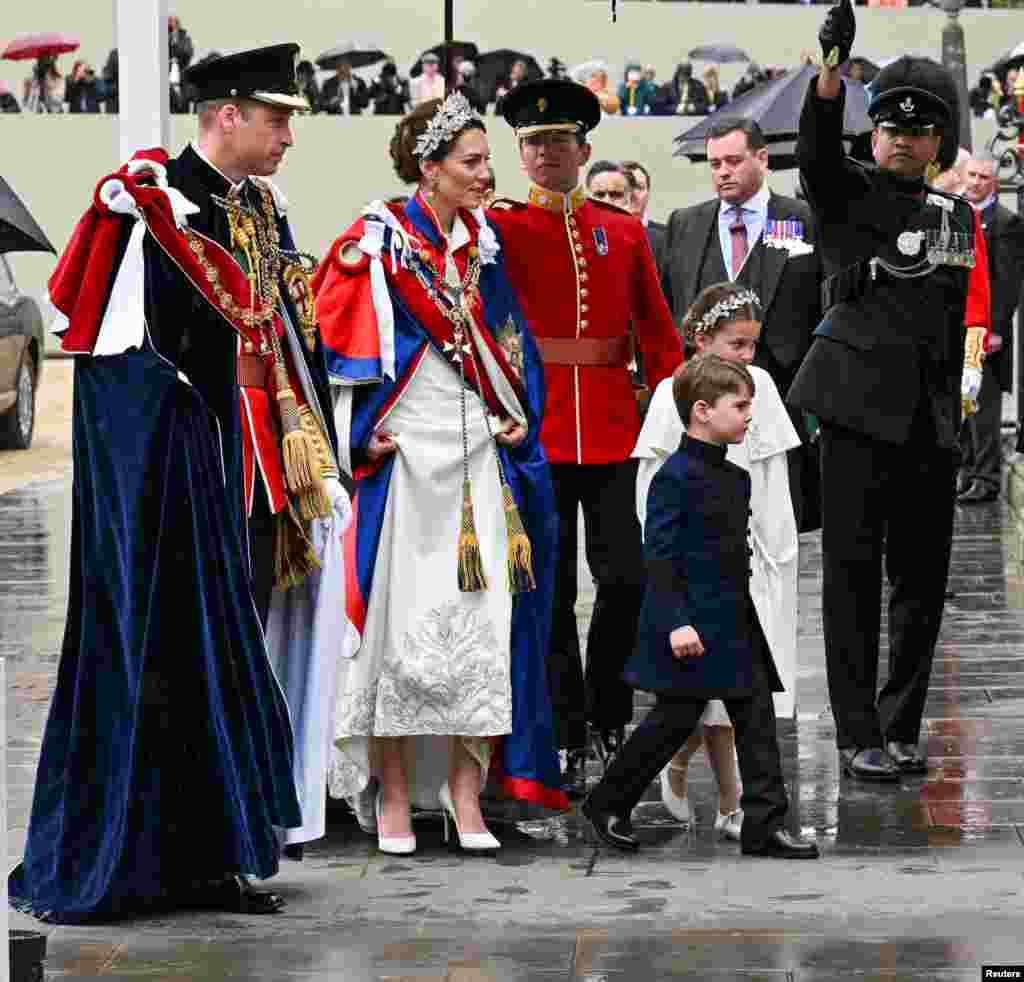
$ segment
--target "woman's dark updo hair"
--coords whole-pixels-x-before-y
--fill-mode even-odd
[[[414,152],[418,138],[426,131],[429,122],[444,103],[439,99],[431,99],[419,105],[398,123],[390,143],[390,154],[396,174],[405,184],[417,184],[421,179],[420,159]],[[486,128],[482,120],[474,120],[457,133],[452,140],[443,144],[427,159],[441,161],[447,156],[458,137],[467,130],[476,129],[486,132]]]

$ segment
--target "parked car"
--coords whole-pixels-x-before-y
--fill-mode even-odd
[[[42,314],[36,301],[19,290],[6,257],[0,254],[0,449],[26,449],[30,446],[34,428],[36,395],[41,375],[45,346]]]

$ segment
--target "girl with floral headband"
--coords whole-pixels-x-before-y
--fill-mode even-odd
[[[451,816],[461,847],[490,852],[500,846],[484,824],[479,798],[489,774],[500,796],[559,811],[569,806],[562,791],[544,665],[550,621],[557,510],[540,436],[545,391],[540,356],[504,271],[501,246],[481,207],[488,184],[490,155],[484,123],[461,94],[420,105],[398,124],[389,149],[397,175],[417,189],[405,203],[372,202],[353,226],[336,240],[315,279],[316,309],[335,397],[341,461],[355,481],[354,520],[346,545],[350,566],[348,613],[360,635],[358,652],[340,668],[331,794],[348,797],[366,831],[376,831],[382,852],[409,853],[416,849],[410,808],[444,810],[446,836]]]
[[[753,420],[743,443],[730,446],[726,457],[750,472],[752,481],[750,535],[753,550],[750,592],[770,650],[784,685],[791,690],[795,679],[797,611],[798,537],[789,488],[786,452],[801,443],[770,374],[751,364],[761,329],[761,308],[757,295],[737,283],[719,283],[703,289],[683,320],[688,351],[705,352],[745,365],[755,381]],[[662,798],[672,815],[688,825],[692,815],[687,795],[687,777],[690,758],[703,743],[720,792],[714,829],[725,838],[739,841],[742,818],[733,729],[723,701],[710,701],[698,729],[661,774]],[[685,431],[673,400],[671,378],[656,389],[633,455],[640,459],[637,482],[637,511],[642,527],[645,521],[648,490],[666,455],[676,450]]]

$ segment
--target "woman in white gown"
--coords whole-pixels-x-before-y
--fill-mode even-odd
[[[374,202],[336,242],[313,282],[334,392],[342,462],[357,481],[354,522],[347,539],[349,616],[361,634],[360,650],[340,670],[331,793],[364,801],[376,778],[376,824],[382,851],[403,853],[415,850],[410,807],[441,808],[453,818],[462,848],[491,851],[501,845],[486,829],[478,798],[490,771],[501,793],[552,809],[565,809],[542,662],[550,624],[550,582],[556,509],[539,435],[544,392],[542,365],[501,262],[500,245],[480,206],[489,178],[489,152],[484,125],[462,96],[421,105],[398,125],[390,150],[398,175],[419,188],[404,205]]]
[[[786,452],[801,443],[770,374],[751,364],[761,329],[758,298],[752,292],[734,282],[708,286],[697,298],[684,320],[688,348],[745,364],[756,382],[752,423],[743,444],[729,446],[727,458],[750,472],[752,485],[750,530],[753,552],[750,594],[775,663],[786,691],[775,695],[777,713],[782,719],[794,713],[797,613],[798,537],[789,486]],[[702,724],[661,775],[663,801],[680,821],[690,822],[687,782],[688,764],[693,754],[703,744],[720,790],[715,831],[738,842],[742,820],[733,731],[724,703],[712,699],[702,718]],[[672,398],[672,379],[665,379],[655,391],[633,455],[639,459],[637,485],[637,512],[643,528],[649,487],[665,457],[676,449],[685,431]]]

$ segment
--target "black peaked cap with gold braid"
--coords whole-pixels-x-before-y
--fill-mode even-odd
[[[569,79],[546,79],[516,86],[502,101],[502,116],[515,129],[517,137],[522,138],[541,132],[564,131],[586,134],[597,126],[601,118],[601,107],[597,96],[589,89]]]
[[[296,65],[300,47],[293,42],[240,52],[212,59],[190,67],[185,74],[185,81],[196,89],[195,102],[224,99],[244,98],[295,111],[310,111],[310,104],[300,93],[296,75]]]

